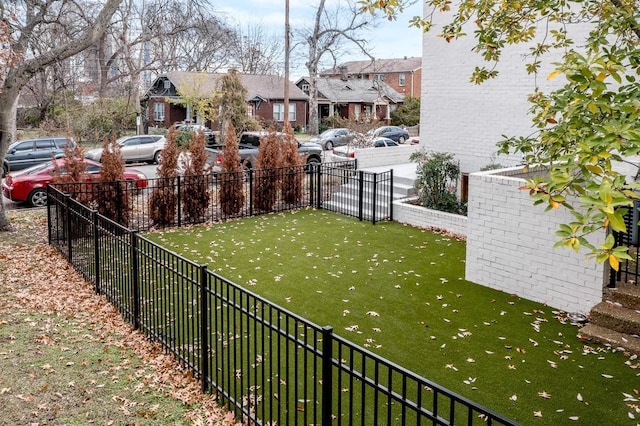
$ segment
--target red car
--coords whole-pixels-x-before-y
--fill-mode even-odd
[[[33,166],[20,171],[9,173],[2,183],[2,192],[4,196],[13,201],[18,202],[26,202],[30,205],[36,207],[47,206],[47,195],[46,186],[53,181],[54,162],[56,162],[61,172],[65,174],[65,159],[61,158],[55,160]],[[145,188],[147,185],[147,177],[141,172],[135,169],[125,167],[124,180],[135,182],[138,188]],[[83,159],[86,165],[87,181],[96,180],[100,179],[101,164],[87,159]]]

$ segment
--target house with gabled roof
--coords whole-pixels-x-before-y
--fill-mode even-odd
[[[391,112],[404,101],[404,96],[383,82],[374,80],[347,80],[328,78],[319,78],[317,82],[318,92],[318,115],[320,122],[334,115],[349,119],[376,119],[389,122]],[[308,77],[302,77],[295,84],[308,96],[310,84]]]
[[[371,80],[383,82],[391,87],[397,92],[405,96],[417,97],[421,97],[422,63],[422,57],[403,57],[405,58],[377,59],[346,62],[333,68],[325,70],[320,73],[320,77],[347,80]]]
[[[174,71],[160,76],[154,81],[146,93],[145,98],[147,105],[147,114],[149,125],[167,128],[176,122],[187,121],[204,124],[215,130],[219,130],[219,122],[206,122],[187,106],[171,101],[180,98],[180,93],[193,97],[209,98],[219,91],[221,77],[226,74],[218,73],[214,74],[191,72]],[[242,83],[247,90],[246,100],[249,114],[260,122],[266,124],[282,125],[284,121],[284,92],[285,82],[284,78],[274,75],[260,75],[238,74]],[[304,128],[307,124],[308,96],[293,83],[289,81],[289,121],[293,127],[300,126]]]

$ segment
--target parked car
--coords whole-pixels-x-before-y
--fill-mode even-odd
[[[330,150],[334,147],[347,145],[355,139],[357,135],[356,133],[346,128],[336,128],[332,129],[329,129],[323,132],[319,135],[311,138],[308,142],[316,143],[324,147],[325,150]]]
[[[239,140],[239,150],[241,161],[246,170],[254,167],[259,152],[260,140],[269,133],[265,131],[251,131],[242,133]],[[323,148],[318,144],[310,142],[306,142],[302,143],[297,141],[299,154],[304,160],[307,165],[316,164],[320,164],[322,160]],[[207,162],[211,166],[214,173],[222,172],[222,147],[219,149],[206,148],[209,158]],[[284,140],[284,133],[277,133],[278,140]]]
[[[338,162],[352,160],[356,158],[356,148],[349,146],[343,146],[334,148],[329,155],[328,162]],[[395,147],[399,146],[398,143],[390,139],[383,137],[376,137],[372,142],[372,147],[378,148]]]
[[[201,124],[191,123],[186,123],[176,123],[173,125],[177,130],[194,132],[199,131],[203,132],[205,136],[205,141],[208,146],[212,146],[216,144],[216,139],[215,135],[211,129],[206,126]]]
[[[116,142],[120,146],[121,154],[125,162],[141,162],[158,163],[161,153],[165,146],[166,142],[166,137],[159,135],[138,135],[134,136],[124,136],[117,139]],[[103,148],[91,149],[85,153],[85,157],[94,161],[101,162],[102,158]]]
[[[383,126],[378,128],[370,130],[367,135],[372,138],[380,137],[385,137],[393,140],[401,144],[402,144],[410,138],[410,136],[407,130],[397,126]]]
[[[73,139],[62,136],[55,137],[44,137],[17,141],[9,145],[2,166],[2,177],[12,171],[16,171],[49,161],[54,158],[59,158],[64,156],[65,147],[70,144],[72,148],[77,147]]]
[[[2,183],[2,192],[5,197],[15,202],[26,202],[30,205],[36,207],[47,206],[47,193],[46,188],[47,184],[52,182],[54,178],[54,161],[63,175],[66,171],[64,158],[60,158],[33,166],[24,170],[15,172],[10,172],[6,177]],[[124,180],[135,182],[136,187],[141,188],[145,188],[148,184],[146,175],[136,169],[126,168],[123,176]],[[99,179],[102,166],[101,164],[88,159],[84,159],[86,166],[86,182],[94,181]]]

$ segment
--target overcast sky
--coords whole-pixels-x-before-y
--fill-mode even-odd
[[[422,1],[417,1],[394,21],[380,20],[376,28],[365,33],[369,41],[369,52],[376,58],[382,59],[408,57],[418,57],[422,55],[421,43],[422,35],[420,30],[416,28],[410,28],[408,23],[411,17],[422,14]],[[285,0],[234,0],[218,6],[217,10],[222,13],[234,25],[249,23],[261,24],[265,30],[284,34]],[[317,1],[303,0],[290,0],[290,25],[293,33],[297,26],[308,24],[312,21]],[[292,58],[291,67],[291,75],[292,81],[306,73],[301,61],[296,58]],[[353,52],[346,55],[340,62],[352,60],[368,60],[365,55]],[[335,2],[340,0],[328,0],[327,4]]]

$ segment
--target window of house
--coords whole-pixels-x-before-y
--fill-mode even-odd
[[[401,86],[405,86],[406,82],[406,78],[404,73],[400,73],[399,76],[399,85]]]
[[[384,81],[384,74],[375,74],[374,76],[374,80],[380,81]]]
[[[310,88],[310,85],[307,83],[303,83],[301,88],[302,91],[306,93],[309,92]]]
[[[164,103],[154,103],[154,108],[153,112],[154,116],[154,121],[161,122],[165,121],[165,107]]]
[[[273,114],[274,120],[280,122],[284,121],[284,103],[275,103],[273,107]],[[296,103],[289,103],[289,122],[296,122]]]

